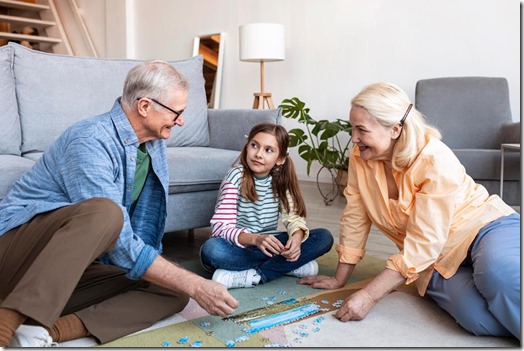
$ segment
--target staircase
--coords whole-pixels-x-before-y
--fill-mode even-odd
[[[55,6],[54,0],[28,0],[24,1],[16,0],[0,0],[0,46],[5,45],[10,41],[14,41],[37,50],[57,53],[69,55],[73,55],[73,51],[70,44],[61,22]]]

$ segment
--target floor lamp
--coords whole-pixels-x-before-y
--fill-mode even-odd
[[[267,62],[281,61],[285,59],[285,35],[284,26],[280,24],[268,23],[253,23],[251,24],[241,25],[239,29],[239,44],[240,60],[248,62],[260,62],[260,72],[261,88],[260,93],[254,93],[254,98],[253,109],[263,109],[266,102],[269,109],[273,109],[274,107],[270,93],[264,91],[264,63]]]

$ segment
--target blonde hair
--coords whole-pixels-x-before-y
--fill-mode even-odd
[[[241,194],[254,203],[258,198],[254,182],[254,175],[247,163],[247,151],[250,141],[259,133],[267,133],[275,136],[279,150],[279,158],[284,158],[285,162],[280,166],[275,165],[271,172],[273,193],[278,198],[281,205],[287,212],[291,211],[290,205],[286,195],[288,191],[295,206],[294,209],[299,216],[306,217],[306,207],[300,189],[293,161],[287,154],[289,143],[289,136],[286,129],[283,126],[271,123],[260,123],[252,128],[249,134],[247,143],[244,145],[239,158],[244,170],[241,187]]]
[[[441,134],[436,128],[428,124],[420,111],[409,105],[413,105],[406,93],[394,84],[385,82],[379,82],[370,85],[362,89],[351,101],[351,105],[360,107],[364,109],[380,124],[386,127],[392,127],[400,123],[404,116],[401,132],[394,147],[393,152],[392,165],[395,170],[400,171],[410,166],[422,148],[430,137],[441,139]]]

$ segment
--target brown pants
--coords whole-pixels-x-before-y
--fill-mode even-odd
[[[121,209],[109,199],[94,198],[83,202],[38,215],[25,224],[11,230],[0,237],[0,307],[16,310],[48,328],[52,327],[59,316],[74,313],[80,318],[90,333],[103,343],[148,327],[160,320],[179,312],[186,306],[189,300],[188,296],[153,285],[141,280],[131,280],[125,277],[125,272],[118,267],[95,262],[96,258],[112,249],[122,228],[123,218]]]

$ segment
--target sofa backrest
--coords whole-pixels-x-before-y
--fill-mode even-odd
[[[2,46],[0,49],[0,133],[0,154],[17,155],[21,155],[21,134],[15,90],[15,82],[12,67],[13,67],[14,49],[8,46]]]
[[[70,56],[46,53],[29,49],[13,43],[8,43],[14,50],[14,75],[22,135],[21,152],[26,153],[44,151],[74,122],[109,111],[112,107],[116,98],[121,97],[124,80],[128,71],[141,61],[126,59],[107,59]],[[168,146],[206,146],[210,143],[207,118],[207,107],[202,70],[203,60],[200,55],[189,59],[169,62],[189,80],[190,90],[187,107],[184,113],[185,125],[181,128],[174,128],[171,136],[168,141]]]
[[[425,115],[429,123],[437,127],[441,132],[445,143],[453,149],[500,149],[502,125],[512,122],[508,83],[505,78],[491,77],[445,77],[419,80],[416,85],[416,108]]]

